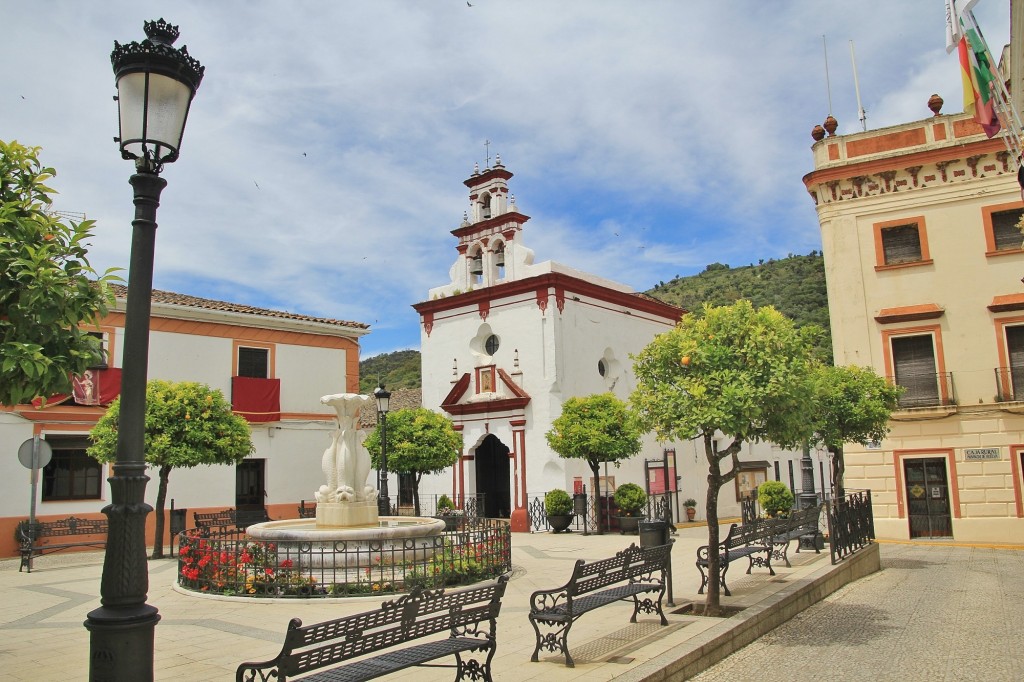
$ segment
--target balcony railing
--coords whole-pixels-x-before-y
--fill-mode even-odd
[[[998,367],[994,369],[996,386],[996,398],[998,402],[1020,401],[1024,401],[1024,366],[1012,366],[1010,367]]]
[[[952,372],[939,373],[900,375],[898,382],[895,377],[890,376],[886,379],[905,388],[904,393],[900,396],[898,406],[902,409],[947,406],[956,404]]]

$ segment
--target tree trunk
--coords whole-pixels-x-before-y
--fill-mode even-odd
[[[721,610],[720,599],[720,561],[718,547],[720,540],[717,507],[720,489],[724,482],[721,473],[721,464],[717,454],[714,450],[714,445],[710,434],[704,434],[706,456],[709,463],[708,488],[706,499],[706,515],[708,527],[708,580],[704,616],[718,616]]]
[[[842,446],[830,447],[829,451],[832,456],[833,499],[833,504],[837,504],[843,501],[845,494],[844,481],[843,481],[845,470],[844,452]]]
[[[595,535],[603,535],[602,517],[601,510],[601,491],[599,471],[599,462],[593,461],[588,461],[594,476],[595,505],[597,512],[596,522],[597,522]]]
[[[162,559],[164,546],[164,511],[168,481],[172,467],[167,465],[160,466],[158,492],[156,501],[155,528],[155,537],[152,555],[152,559]]]
[[[414,487],[413,491],[414,511],[414,515],[418,518],[421,514],[421,510],[419,492],[418,490],[422,474],[421,472],[417,472],[414,476]]]

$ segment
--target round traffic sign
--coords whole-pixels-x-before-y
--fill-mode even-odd
[[[22,443],[18,451],[18,458],[20,463],[26,468],[33,469],[32,457],[35,438],[30,438]],[[49,443],[43,439],[39,439],[39,446],[36,467],[41,468],[45,467],[50,461],[52,456],[52,449]]]

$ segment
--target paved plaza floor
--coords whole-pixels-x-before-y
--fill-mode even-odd
[[[693,678],[694,682],[710,682],[763,679],[767,671],[783,671],[786,682],[816,682],[820,680],[924,681],[933,682],[955,681],[1018,682],[1024,679],[1024,551],[960,546],[923,542],[881,544],[881,570],[846,586],[713,667]]]
[[[845,646],[858,651],[880,645],[881,657],[901,662],[902,679],[978,679],[950,676],[948,662],[953,650],[978,671],[991,671],[986,680],[1024,680],[1016,651],[1022,638],[1021,622],[1010,625],[1020,606],[1021,552],[954,548],[884,545],[882,552],[887,569],[835,594],[821,607],[791,621],[804,635],[788,635],[755,657],[749,674],[720,667],[704,673],[725,675],[729,680],[757,679],[767,670],[785,671],[786,679],[891,679],[864,674],[864,667],[842,667],[862,674],[836,674]],[[530,661],[535,638],[527,617],[531,592],[557,586],[567,581],[574,560],[606,558],[636,540],[635,535],[513,534],[513,573],[498,622],[498,645],[493,667],[495,680],[658,680],[672,661],[722,638],[722,632],[742,626],[742,615],[727,620],[695,617],[678,611],[690,601],[704,601],[696,592],[701,580],[693,561],[698,546],[706,542],[705,527],[680,529],[673,552],[673,589],[676,607],[667,609],[669,625],[663,628],[655,617],[642,615],[637,624],[629,624],[630,605],[612,604],[582,617],[572,629],[569,642],[577,667],[567,669],[559,656],[542,653],[537,664]],[[279,652],[289,618],[298,617],[308,624],[379,607],[380,597],[343,600],[228,600],[196,596],[175,590],[176,560],[151,561],[149,603],[159,608],[162,618],[156,629],[156,679],[231,680],[240,661],[269,659]],[[10,680],[75,680],[87,678],[89,637],[82,624],[88,612],[97,607],[102,553],[65,553],[38,558],[32,574],[19,573],[17,560],[0,560],[0,668]],[[723,604],[770,611],[781,593],[821,580],[834,572],[826,552],[791,554],[792,568],[776,567],[777,577],[757,568],[749,576],[734,567],[728,578],[734,597],[723,599]],[[452,669],[415,668],[387,679],[452,680]],[[813,663],[821,655],[800,648],[817,639],[837,661],[823,665]],[[916,638],[932,623],[939,650],[921,651]],[[778,635],[776,630],[721,664],[730,667]],[[911,667],[934,674],[918,678]],[[956,568],[942,571],[947,562]]]

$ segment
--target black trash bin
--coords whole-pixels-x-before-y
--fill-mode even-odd
[[[175,541],[180,533],[186,530],[187,520],[186,521],[187,508],[177,509],[171,507],[169,516],[170,536],[170,555],[174,557],[174,547]]]
[[[658,546],[670,543],[669,526],[666,521],[659,519],[654,520],[641,520],[639,523],[639,543],[641,547]]]

